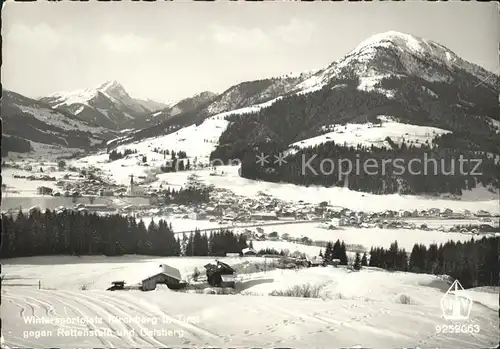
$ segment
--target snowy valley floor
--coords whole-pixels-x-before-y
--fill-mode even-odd
[[[89,348],[93,347],[148,348],[170,346],[265,347],[329,348],[358,346],[376,348],[408,347],[473,348],[491,347],[498,345],[498,288],[480,288],[466,291],[475,300],[469,319],[458,324],[478,325],[481,331],[471,334],[438,334],[435,327],[455,324],[441,318],[440,300],[450,285],[436,276],[398,272],[392,273],[370,267],[354,273],[345,268],[322,267],[288,271],[279,270],[241,275],[236,287],[240,295],[214,295],[177,292],[162,288],[150,292],[132,291],[104,292],[113,280],[124,280],[130,285],[158,272],[158,265],[163,262],[178,268],[185,278],[196,267],[200,268],[212,258],[155,258],[144,256],[125,256],[116,258],[96,257],[48,257],[22,258],[2,261],[3,286],[1,303],[3,348],[30,347]],[[288,289],[301,284],[310,284],[320,289],[321,298],[270,297],[270,292]],[[236,264],[246,260],[253,264],[259,258],[223,258],[228,264]],[[102,330],[102,336],[84,336],[75,330],[86,331]],[[35,317],[51,323],[41,324],[30,323]],[[65,319],[81,323],[53,323]],[[41,279],[42,289],[37,288]]]

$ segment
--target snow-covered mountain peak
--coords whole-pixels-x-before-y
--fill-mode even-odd
[[[381,49],[390,49],[419,56],[427,55],[436,56],[441,59],[443,58],[452,61],[456,56],[454,53],[445,47],[430,40],[425,39],[412,35],[395,31],[388,31],[373,35],[360,43],[358,46],[347,54],[344,59],[356,56],[360,57],[367,56],[373,57],[374,54]]]
[[[381,77],[389,75],[414,75],[419,76],[429,81],[435,81],[450,82],[455,71],[460,70],[465,71],[492,88],[496,89],[498,77],[479,66],[465,60],[448,48],[434,41],[408,34],[395,31],[388,31],[373,35],[362,42],[346,55],[329,67],[330,70],[337,71],[347,68],[361,76],[368,77],[374,81]]]
[[[97,89],[103,91],[105,91],[109,89],[113,89],[118,87],[122,87],[120,83],[118,81],[114,80],[109,80],[111,81],[107,81],[99,86]]]
[[[132,99],[130,95],[126,92],[125,88],[116,80],[111,80],[113,81],[108,81],[98,87],[97,90],[102,93],[107,97],[114,101],[114,102],[123,104],[129,106],[136,104]]]
[[[373,35],[360,43],[353,52],[355,52],[369,46],[382,46],[390,44],[401,46],[405,46],[411,48],[416,51],[420,51],[423,49],[424,39],[408,34],[400,32],[394,31],[386,31],[388,32],[378,33]]]
[[[118,81],[114,80],[110,81],[108,81],[98,87],[97,90],[103,93],[108,96],[115,97],[120,97],[129,96],[125,89]]]
[[[41,98],[41,100],[48,99],[54,103],[51,103],[54,108],[59,107],[63,105],[82,104],[87,104],[88,101],[96,97],[97,93],[97,90],[91,89],[81,89],[68,92],[57,92],[48,96],[48,97]]]
[[[156,108],[162,108],[164,105],[156,106],[151,106],[152,103],[132,98],[118,81],[112,80],[100,84],[94,88],[78,90],[69,92],[60,92],[39,100],[49,104],[54,108],[62,108],[72,113],[77,114],[81,118],[101,126],[113,129],[120,129],[127,123],[133,122],[136,118],[140,118]]]

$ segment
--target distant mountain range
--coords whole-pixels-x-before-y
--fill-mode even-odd
[[[500,77],[476,65],[466,61],[439,43],[406,34],[392,31],[375,35],[364,41],[341,59],[320,70],[240,83],[190,110],[172,115],[162,123],[136,131],[132,136],[114,142],[118,144],[158,136],[192,124],[198,124],[213,115],[278,99],[272,106],[268,107],[259,121],[249,118],[236,122],[233,127],[238,127],[239,123],[251,122],[253,125],[245,125],[245,136],[236,138],[241,142],[256,142],[254,129],[259,129],[260,138],[273,137],[281,138],[280,132],[268,127],[274,120],[280,125],[284,124],[283,116],[271,111],[283,107],[299,95],[303,106],[295,111],[301,110],[305,124],[301,125],[299,133],[291,132],[288,126],[283,142],[294,142],[318,135],[322,127],[330,124],[350,122],[363,122],[376,115],[389,115],[413,124],[440,127],[446,127],[462,118],[468,118],[467,125],[475,125],[477,117],[492,127],[498,114],[498,97]],[[314,113],[306,108],[318,108]],[[375,99],[368,104],[367,98]]]
[[[437,127],[456,132],[467,131],[481,133],[498,130],[498,123],[494,123],[499,114],[498,95],[500,89],[500,78],[480,67],[462,59],[450,50],[435,42],[396,32],[387,32],[369,38],[341,59],[306,79],[299,86],[309,93],[298,93],[293,89],[280,100],[255,115],[236,118],[223,136],[223,147],[231,147],[233,143],[255,144],[270,138],[283,146],[324,133],[324,128],[334,124],[375,122],[378,115],[385,115],[409,124]]]
[[[54,108],[64,110],[72,113],[82,119],[100,126],[117,130],[132,127],[137,120],[144,120],[152,112],[167,106],[162,103],[142,100],[133,98],[129,95],[121,84],[116,81],[109,81],[93,89],[87,89],[70,92],[60,92],[40,99],[40,101],[48,104]]]
[[[3,144],[16,144],[15,140],[22,140],[70,148],[89,149],[102,147],[106,140],[116,137],[116,133],[103,127],[97,126],[79,118],[73,114],[62,109],[53,109],[50,105],[38,100],[31,99],[16,93],[4,89],[2,92],[2,104],[1,108],[2,120],[2,128]],[[10,151],[16,151],[14,146]],[[11,142],[6,142],[9,138]]]
[[[21,109],[18,100],[22,99],[33,108],[52,112],[57,118],[38,120],[52,127],[61,120],[75,120],[100,130],[104,138],[117,135],[119,130],[134,129],[130,134],[117,138],[109,144],[113,146],[164,135],[194,124],[199,125],[212,116],[266,103],[258,112],[249,112],[239,117],[233,117],[228,127],[221,135],[215,154],[236,155],[250,146],[271,140],[282,147],[323,134],[332,124],[363,123],[376,120],[378,116],[384,115],[408,124],[441,128],[456,133],[467,131],[470,145],[479,148],[485,146],[485,135],[498,131],[498,98],[500,77],[472,63],[466,61],[439,43],[402,33],[392,31],[371,36],[343,57],[323,69],[239,83],[219,94],[204,92],[170,105],[154,101],[135,99],[116,81],[107,82],[93,89],[59,93],[35,101],[10,92],[19,97],[3,100],[2,114],[5,121],[4,132],[35,141],[32,130],[27,134],[14,120]],[[46,142],[63,142],[60,137],[47,136]]]

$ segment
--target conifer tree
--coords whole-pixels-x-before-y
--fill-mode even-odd
[[[361,259],[360,254],[361,253],[357,252],[356,251],[355,258],[353,265],[353,268],[356,270],[360,270],[361,268]]]
[[[340,251],[340,255],[339,257],[341,266],[342,265],[347,265],[348,263],[347,253],[346,248],[344,241],[342,241]]]
[[[361,266],[368,266],[367,256],[366,253],[363,253],[363,255],[361,261]]]

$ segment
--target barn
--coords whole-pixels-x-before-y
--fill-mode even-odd
[[[182,278],[180,273],[178,269],[172,267],[165,264],[160,265],[162,272],[142,280],[142,290],[145,291],[155,290],[157,284],[166,284],[170,288],[180,288]]]
[[[53,189],[48,187],[42,186],[41,186],[37,188],[37,193],[40,195],[52,195],[53,191]]]
[[[216,287],[233,287],[234,289],[235,283],[235,270],[227,264],[216,260],[216,264],[210,263],[204,266],[206,270],[207,280],[210,285]]]
[[[246,248],[242,250],[243,257],[244,256],[256,256],[257,254],[257,253],[254,249],[248,248]]]

